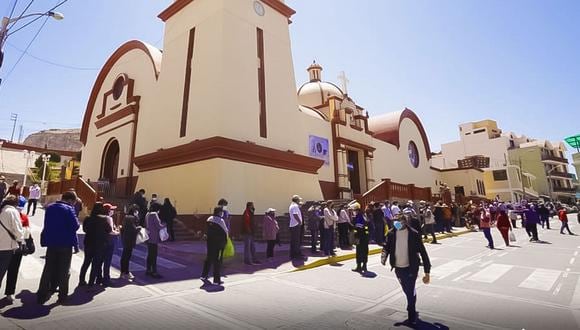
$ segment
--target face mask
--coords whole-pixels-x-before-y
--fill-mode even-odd
[[[225,211],[227,211],[228,207],[227,206],[223,206],[222,209]]]
[[[403,228],[403,224],[399,221],[394,221],[394,223],[393,224],[396,229],[397,230],[401,230]]]
[[[132,214],[136,217],[138,217],[139,216],[139,212],[137,211],[136,211]]]
[[[108,215],[111,216],[115,215],[114,214],[114,211],[110,210],[112,211],[109,211]]]

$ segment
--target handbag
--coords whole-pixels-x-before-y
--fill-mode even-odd
[[[509,241],[512,242],[516,242],[516,237],[514,232],[512,231],[510,231],[509,236]]]
[[[235,254],[235,248],[232,241],[230,237],[228,235],[227,239],[226,244],[224,248],[222,256],[225,258],[229,258],[234,256]]]
[[[167,229],[167,227],[162,227],[159,232],[159,236],[161,241],[167,241],[169,239],[169,235]]]
[[[34,253],[34,249],[31,253],[29,250],[27,244],[17,241],[17,240],[14,234],[8,230],[4,224],[0,221],[0,225],[4,228],[11,238],[13,240],[17,242],[18,246],[18,247],[15,251],[15,253],[21,254],[24,256]]]
[[[140,244],[144,243],[149,240],[149,235],[147,232],[146,228],[142,227],[139,229],[139,233],[138,231],[136,239],[136,244]]]

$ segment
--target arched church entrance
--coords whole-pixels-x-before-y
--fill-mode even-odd
[[[104,149],[103,154],[101,172],[101,176],[100,180],[108,182],[112,185],[117,181],[118,172],[119,158],[120,149],[119,144],[117,140],[113,138],[109,141]]]

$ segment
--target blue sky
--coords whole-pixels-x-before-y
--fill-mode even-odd
[[[324,67],[323,78],[336,82],[339,71],[345,71],[350,80],[349,95],[372,115],[395,111],[408,107],[419,115],[428,133],[433,150],[439,150],[441,144],[458,138],[458,123],[489,118],[497,120],[504,131],[513,131],[533,137],[557,140],[580,133],[578,122],[580,111],[580,1],[490,0],[486,1],[456,0],[425,1],[413,0],[388,1],[378,0],[287,0],[296,11],[291,29],[297,85],[308,78],[305,69],[314,59]],[[12,127],[9,119],[11,111],[17,113],[25,135],[42,129],[80,127],[89,92],[100,67],[118,46],[129,39],[139,39],[158,46],[162,46],[163,24],[156,16],[173,1],[169,0],[71,0],[58,9],[67,17],[62,21],[49,20],[29,49],[29,53],[46,61],[76,67],[71,69],[49,64],[26,55],[7,78],[8,73],[20,55],[18,49],[24,49],[42,24],[42,19],[11,36],[5,48],[5,59],[0,75],[4,81],[0,87],[0,138],[10,138]],[[31,8],[35,11],[44,11],[59,2],[55,0],[35,0]],[[0,14],[7,15],[14,0],[0,1]],[[17,14],[28,4],[30,0],[18,0]]]

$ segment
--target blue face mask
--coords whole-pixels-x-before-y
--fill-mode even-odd
[[[399,221],[394,221],[394,223],[393,224],[396,229],[397,230],[401,230],[403,228],[403,224]]]

